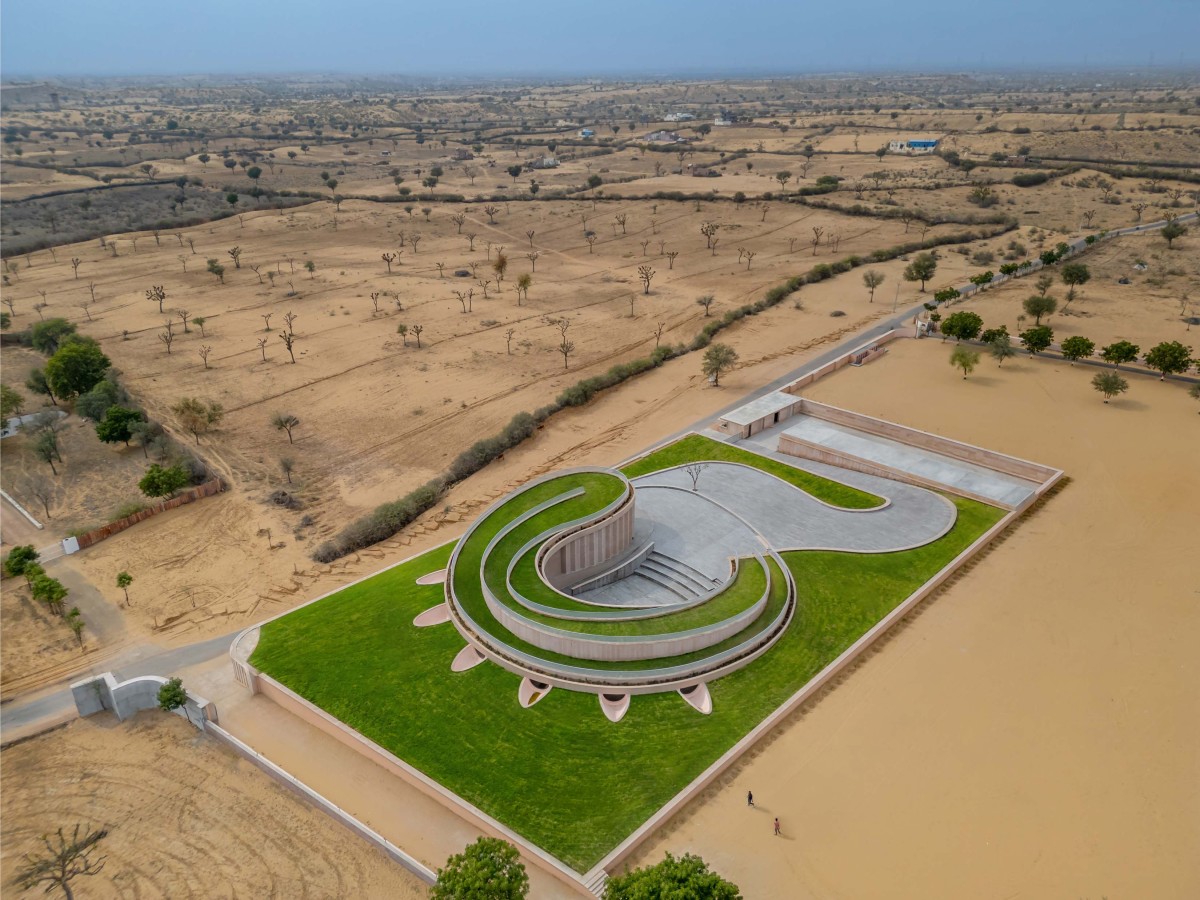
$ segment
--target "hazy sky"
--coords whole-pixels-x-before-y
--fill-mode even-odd
[[[1200,0],[724,0],[457,0],[453,3],[430,0],[191,0],[107,2],[96,0],[4,0],[0,8],[0,69],[6,77],[26,75],[320,72],[411,74],[642,74],[749,71],[806,72],[829,70],[1114,66],[1200,64]]]

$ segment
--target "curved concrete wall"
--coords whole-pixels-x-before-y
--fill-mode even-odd
[[[627,552],[633,541],[635,501],[632,489],[624,506],[599,521],[585,526],[574,532],[567,532],[547,542],[548,546],[542,551],[539,568],[543,577],[555,588],[563,590],[602,571],[614,560]]]
[[[521,639],[542,649],[580,659],[606,661],[632,661],[665,658],[698,651],[719,643],[743,630],[761,614],[769,600],[771,585],[769,576],[763,595],[747,609],[721,622],[685,631],[655,635],[602,636],[564,630],[528,619],[501,604],[484,585],[485,599],[492,614],[504,627]]]

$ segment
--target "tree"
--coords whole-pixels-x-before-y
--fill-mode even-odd
[[[1027,315],[1035,317],[1035,324],[1040,326],[1040,319],[1044,316],[1049,316],[1057,310],[1057,302],[1054,297],[1043,295],[1032,295],[1023,302],[1023,308]]]
[[[958,346],[953,349],[950,358],[950,364],[954,367],[962,370],[964,380],[976,367],[980,360],[980,353],[965,347]]]
[[[1144,358],[1148,367],[1160,372],[1160,380],[1164,380],[1167,374],[1179,374],[1187,371],[1192,366],[1191,347],[1174,341],[1160,343],[1149,350]]]
[[[644,294],[648,294],[650,289],[651,282],[655,274],[655,270],[650,265],[642,265],[638,267],[639,280],[641,280],[644,286]]]
[[[258,180],[262,174],[262,169],[257,166],[250,166],[246,171],[246,175],[257,184]]]
[[[791,180],[793,174],[789,171],[784,170],[779,172],[774,176],[781,186],[781,190],[785,190],[787,182]]]
[[[919,253],[904,270],[903,277],[910,282],[917,281],[921,283],[921,292],[925,292],[925,283],[932,278],[937,267],[937,261],[931,253]]]
[[[146,496],[154,498],[170,496],[187,485],[190,479],[182,467],[178,465],[165,468],[153,462],[139,481],[139,488]]]
[[[1012,345],[1010,337],[1006,331],[996,331],[990,340],[985,341],[993,358],[998,361],[998,366],[1001,366],[1006,359],[1016,355],[1016,350]]]
[[[87,831],[81,836],[81,826],[76,823],[70,839],[66,837],[62,828],[58,829],[54,838],[42,835],[44,850],[37,855],[29,854],[25,855],[25,864],[14,877],[14,881],[27,890],[42,884],[48,885],[43,893],[49,893],[56,888],[60,889],[68,900],[75,898],[70,882],[79,877],[96,875],[103,869],[106,857],[91,858],[97,844],[109,834],[106,829]]]
[[[73,338],[70,342],[63,344],[47,362],[45,368],[46,381],[55,395],[61,398],[70,398],[91,390],[103,377],[111,362],[94,340],[81,338]]]
[[[1073,336],[1063,340],[1060,347],[1063,357],[1073,365],[1076,360],[1090,358],[1095,353],[1095,345],[1093,341],[1081,336]]]
[[[1170,220],[1160,231],[1163,238],[1167,241],[1169,250],[1172,246],[1174,240],[1187,234],[1188,228],[1174,220]]]
[[[309,272],[311,280],[315,277],[315,270],[316,266],[314,261],[310,260],[307,260],[304,265],[305,270]]]
[[[1128,341],[1122,340],[1109,345],[1102,348],[1100,352],[1101,359],[1114,365],[1117,369],[1121,363],[1129,363],[1137,360],[1140,353],[1140,347]]]
[[[220,283],[224,284],[225,267],[218,262],[214,257],[207,260],[206,270],[218,278]]]
[[[181,678],[173,677],[160,687],[156,697],[159,708],[165,711],[172,711],[184,706],[189,699],[185,689],[183,688]]]
[[[693,493],[698,490],[698,483],[700,478],[703,473],[710,465],[706,463],[693,463],[685,466],[685,471],[691,480]]]
[[[294,344],[297,338],[292,331],[281,331],[279,334],[280,339],[282,340],[289,354],[290,360],[292,364],[296,363],[294,352]]]
[[[875,290],[884,282],[885,276],[877,270],[872,269],[865,272],[862,277],[863,283],[868,289],[870,293],[870,298],[869,302],[873,303]]]
[[[593,191],[593,196],[596,189],[603,183],[603,179],[598,175],[593,174],[588,177],[587,182],[587,187]]]
[[[424,325],[416,324],[411,326],[411,330],[414,335],[417,342],[417,348],[421,349],[421,335],[424,329]]]
[[[1048,326],[1036,326],[1021,333],[1019,339],[1032,356],[1050,347],[1053,341],[1053,330]]]
[[[24,404],[24,399],[22,395],[8,385],[0,384],[0,423],[7,423],[8,419],[14,416],[19,416]]]
[[[276,430],[282,430],[286,431],[289,439],[289,444],[294,443],[293,434],[293,429],[300,424],[299,418],[290,413],[277,412],[272,418],[271,423]]]
[[[705,317],[709,317],[711,314],[711,307],[715,300],[714,295],[708,294],[710,295],[704,295],[697,299],[696,304],[704,308]]]
[[[472,844],[467,846],[462,853],[451,856],[438,872],[437,881],[430,893],[430,900],[523,900],[529,891],[529,880],[516,848],[504,841],[496,838],[481,837]]]
[[[205,401],[195,398],[184,398],[171,407],[171,411],[175,414],[184,428],[192,433],[198,445],[200,435],[206,433],[219,425],[224,415],[223,405],[214,401]]]
[[[52,318],[34,324],[30,330],[30,341],[33,348],[39,352],[48,355],[55,353],[68,337],[76,334],[76,326],[62,318]]]
[[[285,475],[288,483],[292,484],[292,473],[295,467],[295,460],[289,456],[280,457],[279,463],[280,469]]]
[[[31,545],[19,545],[14,547],[5,558],[3,563],[4,573],[10,577],[14,577],[24,574],[28,566],[35,563],[39,559],[40,553]]]
[[[128,588],[133,582],[133,577],[126,571],[120,571],[116,577],[116,585],[123,590],[125,598],[125,603],[128,608],[130,604],[128,592]]]
[[[1090,272],[1085,264],[1076,262],[1064,264],[1061,269],[1060,276],[1064,284],[1068,285],[1067,301],[1074,300],[1076,287],[1081,286],[1090,280]]]
[[[240,258],[243,252],[240,246],[235,246],[227,250],[227,254],[233,261],[236,269],[240,269]]]
[[[127,447],[134,434],[133,425],[143,420],[143,415],[140,410],[114,405],[108,408],[96,426],[96,432],[98,437],[102,442],[109,443],[123,442]]]
[[[738,359],[738,353],[731,347],[722,343],[718,343],[710,345],[704,355],[701,368],[703,374],[711,380],[714,387],[719,386],[719,379],[721,374],[735,365]]]
[[[968,311],[959,311],[948,316],[941,325],[941,330],[945,336],[953,337],[957,340],[971,340],[977,337],[982,329],[983,321],[978,314]]]
[[[1116,372],[1100,372],[1093,377],[1092,382],[1094,389],[1103,394],[1105,405],[1112,398],[1128,390],[1128,382]]]
[[[604,900],[661,900],[665,898],[691,898],[707,900],[741,900],[742,896],[738,887],[710,870],[707,863],[699,856],[687,854],[677,858],[668,852],[663,861],[653,866],[635,869],[623,875],[610,878],[605,888]]]
[[[50,400],[51,404],[57,406],[57,402],[45,376],[44,370],[36,368],[31,370],[24,385],[33,393],[46,396]]]
[[[48,576],[40,566],[36,566],[37,571],[33,571],[35,566],[29,566],[25,572],[33,599],[46,604],[54,614],[62,615],[63,609],[63,603],[70,591],[58,580]]]
[[[500,250],[493,262],[492,267],[497,276],[498,291],[500,282],[502,282],[508,266],[508,257]]]

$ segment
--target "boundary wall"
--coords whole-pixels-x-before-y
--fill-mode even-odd
[[[167,678],[151,675],[137,677],[119,682],[113,672],[106,673],[71,683],[70,690],[80,717],[87,717],[106,710],[114,712],[120,722],[143,710],[158,708],[157,694],[160,688],[168,682]],[[201,730],[206,730],[207,724],[218,722],[217,707],[207,700],[197,696],[189,695],[186,704],[171,712],[184,718]]]

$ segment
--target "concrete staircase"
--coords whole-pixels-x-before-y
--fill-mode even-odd
[[[601,869],[592,874],[592,877],[585,882],[585,888],[590,892],[597,897],[603,897],[608,879],[607,873]]]
[[[708,578],[702,573],[683,562],[654,550],[633,575],[649,580],[670,591],[684,600],[693,600],[711,591],[719,582]]]

